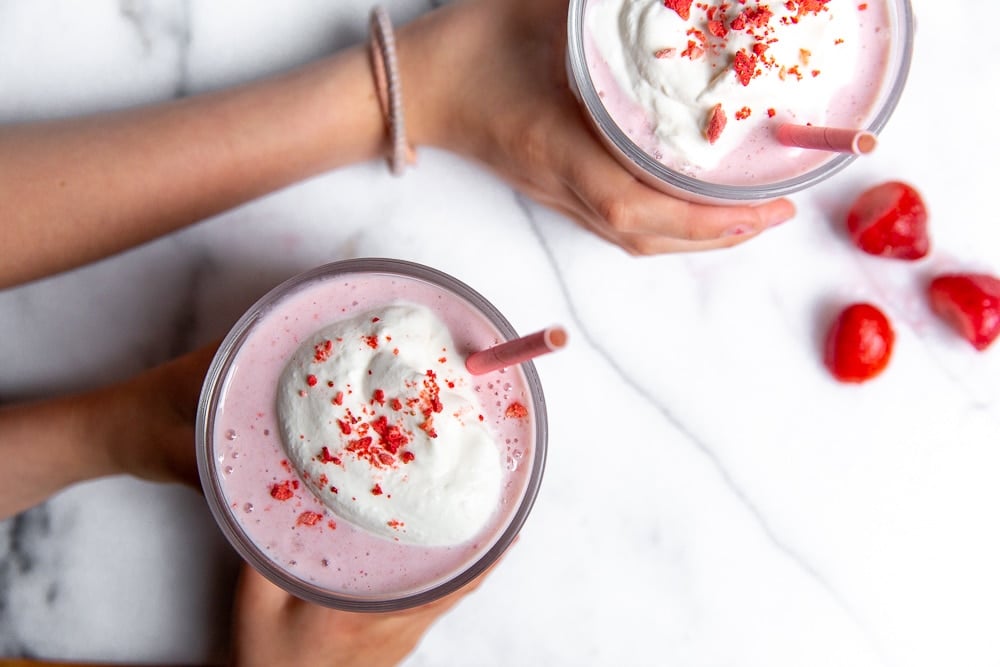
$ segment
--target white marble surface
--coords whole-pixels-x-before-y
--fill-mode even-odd
[[[920,29],[911,81],[877,153],[796,200],[798,219],[732,251],[637,260],[518,195],[479,168],[447,154],[423,151],[419,167],[396,180],[377,162],[318,177],[168,238],[67,275],[0,293],[0,400],[37,396],[123,377],[224,333],[245,307],[280,280],[325,261],[356,256],[390,256],[422,262],[450,272],[487,295],[522,332],[563,321],[573,335],[570,348],[538,363],[550,406],[551,452],[541,496],[518,545],[488,582],[431,631],[409,665],[940,666],[1000,666],[1000,483],[1000,347],[978,354],[933,319],[919,294],[929,275],[941,269],[969,268],[1000,273],[1000,225],[996,220],[998,127],[995,114],[1000,78],[989,28],[991,2],[914,0]],[[113,479],[79,486],[0,526],[0,653],[57,658],[198,662],[225,656],[228,597],[237,563],[198,496],[186,490]],[[257,2],[190,0],[4,0],[0,2],[0,121],[8,122],[106,109],[196,92],[271,72],[361,40],[369,2]],[[864,257],[846,242],[838,224],[847,201],[868,184],[892,178],[910,180],[924,192],[932,214],[933,256],[914,265]],[[821,334],[837,306],[862,297],[882,304],[896,323],[899,346],[885,376],[863,387],[837,385],[819,363]],[[429,9],[427,0],[390,2],[397,23]]]

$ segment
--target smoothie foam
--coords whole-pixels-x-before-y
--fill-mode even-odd
[[[471,352],[497,344],[506,336],[469,301],[434,283],[394,272],[338,272],[310,279],[270,303],[234,329],[233,352],[221,363],[218,357],[206,385],[215,387],[203,401],[207,450],[201,462],[206,494],[220,496],[212,511],[237,548],[266,574],[276,571],[307,591],[301,596],[338,607],[338,600],[396,600],[419,595],[469,573],[512,538],[530,507],[540,476],[545,444],[539,448],[536,435],[544,432],[544,411],[537,385],[520,366],[473,378],[460,369],[462,361]],[[425,418],[415,403],[420,420],[405,424],[407,442],[395,448],[393,468],[371,469],[350,483],[344,476],[350,440],[330,439],[327,424],[309,426],[313,441],[294,466],[282,441],[283,427],[295,441],[310,418],[279,418],[279,404],[296,399],[309,400],[310,392],[335,409],[338,392],[354,391],[374,444],[379,441],[379,417],[392,413],[392,398],[406,397],[389,386],[412,371],[421,384],[431,369],[446,389],[449,414],[432,411],[437,438],[416,437]],[[411,367],[390,382],[388,359],[375,353],[364,358],[360,377],[345,365],[343,373],[308,372],[297,352],[316,353],[354,327],[368,335],[378,312],[389,322],[378,330],[379,348],[395,359],[393,348],[409,356]],[[461,479],[465,459],[448,453],[445,465],[428,468],[436,478],[404,490],[422,457],[428,465],[447,433],[471,425],[474,468],[469,479]],[[421,368],[428,359],[404,350],[409,325],[431,318],[432,336],[421,343],[426,352],[439,345],[432,369]],[[420,500],[433,516],[422,515],[404,504],[429,486],[439,484],[438,498]],[[313,490],[335,486],[339,500],[326,504]],[[448,500],[472,505],[458,510],[445,510]],[[343,508],[360,503],[369,509],[353,513]],[[476,493],[468,490],[468,481],[483,485]],[[380,495],[371,493],[381,483]]]

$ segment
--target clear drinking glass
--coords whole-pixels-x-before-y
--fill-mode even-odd
[[[695,202],[711,204],[749,204],[766,201],[805,189],[831,176],[851,163],[856,156],[849,154],[832,154],[818,165],[792,177],[770,182],[754,182],[738,185],[712,182],[696,178],[668,166],[644,150],[621,129],[607,109],[593,81],[588,67],[585,31],[585,19],[588,6],[596,0],[570,0],[568,19],[567,68],[570,84],[593,127],[610,152],[636,177],[647,184],[669,194]],[[887,2],[893,35],[886,70],[886,80],[868,121],[863,128],[876,135],[884,128],[896,106],[904,87],[910,64],[913,44],[914,20],[909,0],[881,0]]]
[[[499,341],[517,338],[515,330],[494,306],[470,287],[443,272],[418,264],[390,259],[355,259],[327,264],[292,278],[269,292],[242,316],[224,340],[211,365],[203,387],[196,426],[196,440],[199,471],[205,496],[217,523],[238,553],[272,582],[296,596],[325,606],[353,611],[392,611],[423,604],[457,590],[490,567],[513,541],[531,510],[542,478],[547,448],[547,426],[545,402],[538,375],[531,361],[496,372],[503,384],[526,388],[527,403],[531,408],[530,442],[519,442],[512,456],[509,445],[505,467],[508,483],[493,525],[471,543],[450,548],[401,545],[384,538],[376,538],[335,518],[339,528],[311,533],[288,526],[278,515],[285,507],[267,506],[266,493],[251,500],[241,495],[239,475],[256,476],[262,467],[280,467],[282,454],[278,427],[264,420],[248,428],[228,428],[223,415],[246,399],[262,404],[261,415],[275,402],[276,386],[246,384],[240,365],[251,363],[240,354],[253,340],[272,335],[270,325],[285,316],[289,301],[319,289],[348,290],[366,280],[390,279],[394,290],[416,290],[486,323]],[[407,559],[434,572],[425,579],[410,574],[393,584],[391,573],[385,585],[372,585],[367,590],[337,585],[334,571],[351,563],[375,562],[382,548],[400,556],[403,570]],[[505,444],[498,441],[498,456],[503,457]],[[367,549],[363,555],[348,551],[356,548]],[[435,570],[435,558],[446,564]],[[286,344],[293,352],[299,341]],[[330,321],[339,319],[338,313],[330,313]],[[315,322],[315,330],[328,323]]]

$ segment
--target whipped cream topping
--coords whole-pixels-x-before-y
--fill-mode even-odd
[[[762,124],[782,122],[824,124],[829,104],[854,77],[860,50],[859,3],[842,0],[800,0],[768,2],[684,2],[657,0],[589,0],[586,26],[592,45],[600,52],[600,63],[590,56],[592,68],[605,66],[620,89],[611,98],[621,94],[644,111],[648,132],[660,145],[642,146],[659,160],[667,150],[678,161],[677,168],[712,169]],[[724,126],[719,130],[719,112],[724,113]]]
[[[483,419],[470,376],[456,350],[446,325],[423,305],[398,303],[326,326],[303,342],[289,361],[279,381],[277,400],[278,416],[288,460],[311,491],[336,515],[377,535],[407,543],[431,546],[455,545],[475,537],[495,511],[501,492],[502,465],[500,452]]]

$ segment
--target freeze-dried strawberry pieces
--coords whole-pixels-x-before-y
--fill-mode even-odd
[[[716,104],[709,112],[707,117],[705,126],[703,131],[706,138],[710,144],[714,144],[721,135],[726,125],[727,121],[726,115],[721,104]]]
[[[749,55],[745,50],[741,49],[736,53],[733,66],[738,79],[743,86],[747,86],[755,75],[757,62],[756,57]]]
[[[694,0],[664,0],[664,6],[676,12],[682,19],[687,20],[690,18],[690,10]]]

